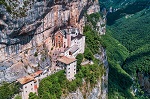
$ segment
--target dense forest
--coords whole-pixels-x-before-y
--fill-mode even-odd
[[[150,52],[149,48],[150,44],[149,39],[150,41],[150,27],[149,29],[150,21],[150,9],[146,7],[146,8],[138,12],[136,12],[133,14],[128,14],[124,16],[123,17],[116,20],[114,24],[108,26],[108,28],[112,31],[111,34],[112,36],[118,40],[129,50],[130,54],[127,59],[124,63],[123,66],[125,70],[131,74],[131,72],[135,74],[136,70],[143,71],[147,73],[149,73],[150,71],[150,62],[149,60]],[[145,6],[147,6],[146,4]]]
[[[99,0],[99,1],[101,5],[102,6],[106,8],[108,8],[112,7],[117,10],[118,9],[122,8],[128,5],[132,4],[136,2],[140,2],[143,1],[141,2],[146,1],[150,1],[148,0]]]
[[[11,83],[3,82],[0,87],[0,99],[12,99],[14,95],[14,94],[18,94],[19,92],[19,85],[16,83],[15,82]]]
[[[117,3],[117,0],[112,0],[111,4],[109,5],[105,3],[111,2],[108,0],[105,1],[101,0],[104,6],[105,4],[105,7],[112,7],[113,11],[113,12],[107,14],[107,30],[108,28],[110,32],[108,34],[113,38],[114,38],[119,41],[121,45],[122,45],[127,49],[129,53],[126,58],[120,66],[120,68],[121,68],[127,72],[132,78],[134,83],[133,86],[136,85],[137,88],[139,88],[137,93],[137,97],[140,98],[145,99],[147,94],[146,90],[145,93],[143,92],[142,91],[143,88],[138,86],[137,78],[137,73],[140,72],[143,74],[145,75],[143,76],[150,77],[150,71],[150,41],[149,43],[150,37],[150,27],[149,29],[150,23],[150,9],[149,4],[150,6],[150,1],[148,0],[131,0],[130,2],[127,0],[119,0]],[[128,1],[127,5],[124,5],[120,6],[120,4]],[[119,9],[115,10],[113,10],[117,7]],[[114,55],[113,57],[115,57],[115,52]]]

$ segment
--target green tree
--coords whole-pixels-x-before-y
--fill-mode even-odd
[[[19,95],[17,95],[17,97],[16,95],[14,99],[21,99],[23,98]]]
[[[18,93],[19,92],[19,88],[17,84],[15,83],[11,83],[3,82],[3,83],[0,87],[0,99],[5,99],[12,98],[13,95]]]
[[[93,60],[94,58],[92,53],[89,48],[85,48],[84,57],[89,60]]]
[[[76,56],[77,62],[77,70],[78,72],[81,68],[81,64],[83,59],[83,54],[79,54]]]
[[[29,97],[29,99],[39,99],[37,95],[35,94],[37,93],[34,93],[30,92]]]

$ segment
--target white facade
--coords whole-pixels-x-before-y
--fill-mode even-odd
[[[76,38],[72,40],[71,41],[71,46],[76,45],[79,47],[79,53],[77,54],[82,53],[84,53],[85,45],[85,36],[81,36],[83,37],[79,39],[80,38]]]
[[[28,99],[29,97],[30,92],[31,92],[35,93],[36,91],[34,88],[34,84],[35,86],[34,81],[33,79],[32,81],[27,83],[23,85],[22,86],[22,90],[21,95],[22,93],[22,99]]]
[[[71,63],[67,65],[66,66],[66,75],[67,79],[71,80],[75,78],[76,70],[76,66],[77,62],[76,61]]]
[[[63,56],[62,57],[58,59],[57,64],[57,65],[63,69],[65,69],[66,74],[66,78],[69,80],[71,80],[75,79],[76,69],[77,62],[75,58]]]
[[[22,97],[22,99],[28,99],[29,97],[30,92],[32,92],[38,94],[38,90],[40,81],[43,74],[42,75],[43,71],[38,71],[30,75],[17,79],[18,83],[19,81],[21,93]]]

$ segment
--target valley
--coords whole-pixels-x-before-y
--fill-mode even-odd
[[[132,78],[133,83],[132,87],[134,91],[135,97],[144,99],[150,95],[150,80],[149,82],[150,76],[150,40],[150,27],[149,29],[150,23],[150,16],[149,18],[150,13],[149,4],[150,4],[149,0],[130,0],[130,4],[129,1],[128,3],[129,4],[120,6],[120,4],[125,2],[124,0],[117,2],[117,0],[112,3],[114,4],[108,5],[106,4],[107,8],[110,10],[109,8],[112,7],[111,9],[113,9],[112,12],[108,12],[107,17],[107,28],[110,32],[109,31],[109,35],[119,41],[121,45],[123,45],[128,53],[126,56],[125,60],[121,61],[120,67]],[[111,1],[107,0],[105,2],[102,0],[103,4],[104,4],[110,2]],[[113,52],[115,58],[116,53],[115,52]],[[123,55],[119,55],[120,59],[122,56]],[[122,92],[125,94],[127,91]],[[129,0],[126,0],[127,3],[127,1]],[[115,66],[116,62],[114,65]],[[111,70],[110,73],[111,75]],[[111,82],[114,83],[116,82]]]

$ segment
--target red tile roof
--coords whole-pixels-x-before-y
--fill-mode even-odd
[[[40,70],[30,75],[17,79],[18,82],[22,84],[25,84],[29,82],[34,80],[35,82],[35,79],[33,79],[44,71]]]
[[[43,72],[44,71],[40,70],[30,75],[33,77],[35,77],[43,73]]]
[[[33,77],[29,75],[18,79],[17,80],[18,82],[22,84],[22,85],[34,80],[34,77]]]

